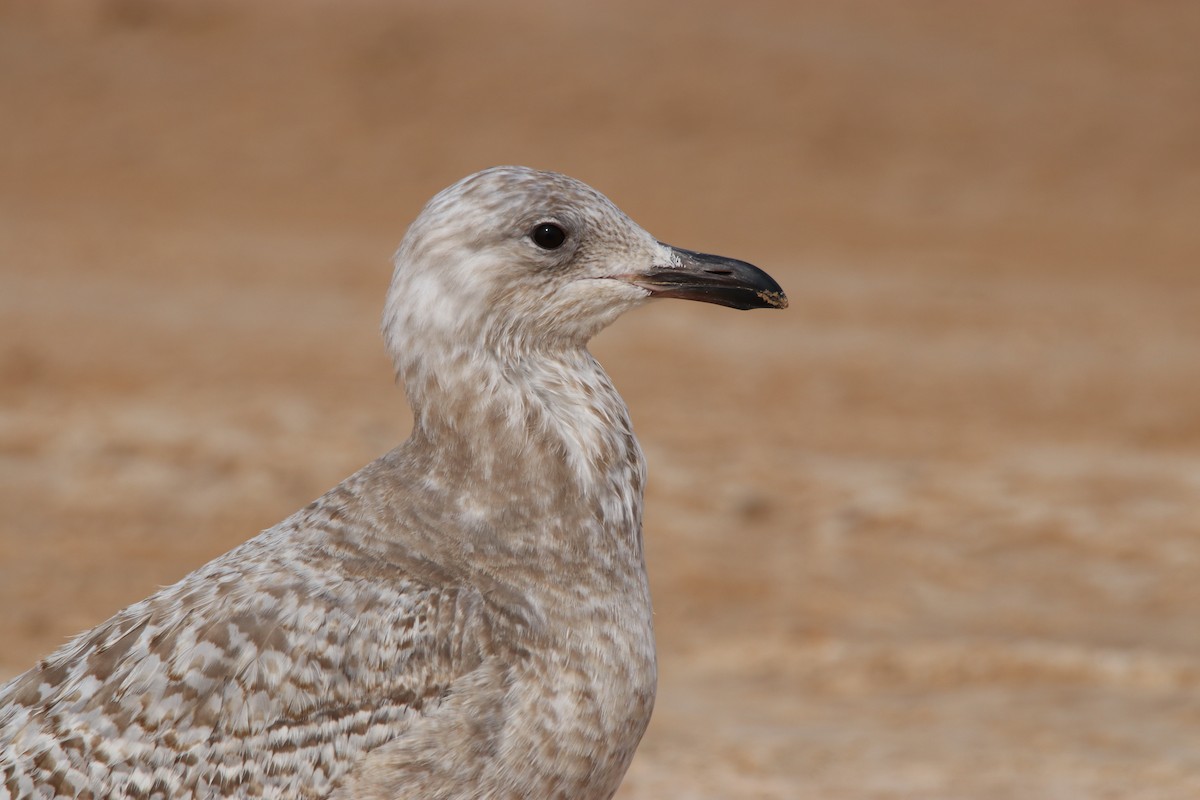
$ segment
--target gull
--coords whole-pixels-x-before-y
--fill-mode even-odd
[[[591,337],[623,313],[655,298],[685,298],[741,309],[787,307],[786,297],[774,279],[748,263],[661,244],[593,188],[563,175],[521,167],[497,167],[469,176],[435,196],[412,223],[398,250],[381,329],[415,419],[409,439],[292,516],[78,637],[0,689],[0,798],[316,798],[474,800],[611,798],[650,720],[656,689],[656,658],[641,526],[645,464],[624,403],[586,345]]]

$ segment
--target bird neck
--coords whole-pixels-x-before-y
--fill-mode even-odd
[[[414,434],[443,450],[458,453],[460,462],[483,470],[490,476],[494,469],[517,473],[532,472],[543,479],[563,471],[586,494],[611,492],[616,473],[636,473],[637,508],[639,515],[644,460],[633,433],[627,408],[605,372],[587,349],[581,346],[504,353],[471,351],[446,353],[434,362],[425,362],[405,370],[404,380],[414,414]]]
[[[590,574],[616,594],[641,597],[649,608],[641,525],[646,463],[632,431],[626,407],[602,369],[585,348],[526,354],[513,360],[480,355],[482,351],[447,354],[422,370],[414,364],[401,372],[414,410],[414,430],[393,458],[422,490],[409,496],[404,504],[415,522],[408,529],[427,532],[404,545],[454,553],[448,560],[465,565],[477,564],[481,552],[487,551],[489,564],[510,565],[515,574],[543,571],[547,588],[546,608],[561,604],[552,594]]]

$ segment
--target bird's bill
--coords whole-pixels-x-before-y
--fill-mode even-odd
[[[787,308],[787,297],[777,282],[762,270],[746,262],[730,258],[701,253],[666,245],[672,252],[676,263],[653,266],[647,271],[625,277],[632,283],[650,292],[653,297],[677,298],[711,303],[742,310],[761,308]]]

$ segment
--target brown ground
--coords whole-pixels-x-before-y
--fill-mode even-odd
[[[376,333],[391,249],[433,191],[482,166],[514,162],[561,170],[597,185],[664,241],[740,256],[769,268],[791,294],[790,311],[752,314],[667,302],[624,319],[594,344],[629,402],[651,464],[647,524],[662,660],[660,708],[620,798],[1196,798],[1200,792],[1200,6],[1185,2],[633,3],[278,3],[247,11],[218,2],[8,2],[0,7],[0,674],[13,674],[65,639],[283,517],[403,437],[409,423]]]

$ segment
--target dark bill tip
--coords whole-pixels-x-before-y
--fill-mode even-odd
[[[762,270],[744,261],[692,251],[667,245],[677,257],[679,265],[656,266],[634,277],[633,282],[651,292],[653,296],[685,299],[716,304],[742,310],[761,308],[787,308],[787,297],[777,282]]]

